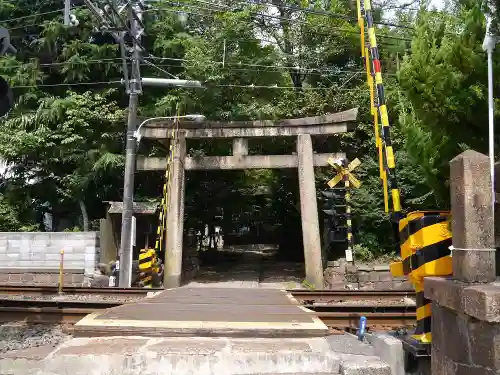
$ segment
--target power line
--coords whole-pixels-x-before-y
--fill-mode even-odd
[[[193,12],[189,12],[181,10],[175,10],[168,8],[164,8],[159,7],[155,8],[151,8],[145,11],[164,11],[172,13],[193,15],[215,19],[215,16],[210,14],[204,14]],[[251,12],[252,14],[260,17],[294,22],[305,25],[312,26],[308,21],[302,21],[285,17],[268,15],[261,13],[255,12]],[[355,35],[359,35],[359,31],[356,31],[334,26],[328,26],[333,30],[347,33]],[[378,36],[383,38],[397,40],[408,41],[412,41],[412,39],[400,37],[391,36],[386,34],[379,34]],[[198,8],[196,9],[206,10],[211,12],[215,12],[220,13],[225,11],[222,10],[213,9],[207,8]],[[312,31],[320,35],[324,35],[328,36],[332,34],[312,29]]]
[[[25,19],[30,18],[42,16],[55,13],[64,12],[64,8],[61,8],[56,10],[38,13],[34,13],[30,15],[23,16],[15,18],[6,19],[4,20],[0,20],[0,23],[8,23]],[[73,6],[72,9],[78,9],[84,7],[81,5],[79,6]],[[11,29],[17,29],[15,28],[8,28]],[[27,25],[25,26],[29,26],[31,25]]]
[[[296,70],[311,74],[326,74],[335,75],[361,73],[365,71],[339,69],[337,68],[309,68],[288,66],[243,63],[231,63],[219,61],[209,61],[210,64],[225,65],[221,68],[226,68],[231,71],[245,71],[264,72],[268,71],[273,72],[279,72],[283,70]],[[33,63],[38,67],[46,67],[61,66],[71,64],[97,64],[101,63],[116,64],[121,64],[121,58],[104,58],[100,59],[84,60],[80,62],[75,62],[69,61],[37,64]],[[166,60],[192,63],[196,63],[197,61],[188,59],[164,57],[151,57],[148,59],[154,59],[162,61]],[[0,69],[17,69],[33,62],[31,62],[1,66]],[[157,66],[167,67],[186,68],[182,65],[164,64],[157,64]],[[247,67],[262,68],[264,69],[258,69],[240,68],[240,66]],[[142,65],[150,66],[148,64],[142,63]]]
[[[44,15],[57,13],[62,11],[65,9],[58,9],[60,10],[47,11],[49,12],[35,13],[30,15],[13,18],[4,20],[0,20],[0,23],[7,23],[21,20],[23,19],[35,17],[42,16]]]
[[[7,8],[1,9],[0,13],[19,13],[25,11],[32,11],[33,9],[34,8],[41,9],[41,7],[44,7],[52,5],[60,4],[61,0],[56,1],[54,0],[53,1],[49,1],[33,5],[28,5],[21,7],[17,7],[19,6],[15,5],[15,8]],[[0,22],[4,22],[5,21],[0,21]]]
[[[329,71],[343,73],[354,73],[358,71],[350,70],[345,70],[334,68],[305,68],[293,66],[266,65],[264,64],[240,63],[230,63],[219,61],[211,61],[208,63],[217,64],[224,64],[230,66],[241,66],[254,67],[271,68],[289,70],[296,70],[308,72],[308,71],[315,72],[322,72]],[[198,62],[195,60],[190,60],[181,58],[161,57],[155,57],[152,59],[162,60],[166,60],[186,62]]]
[[[346,91],[359,91],[364,88],[357,88],[349,89],[330,87],[301,87],[289,86],[267,85],[241,85],[233,84],[221,85],[219,84],[215,85],[207,84],[207,87],[232,87],[236,88],[257,89],[277,89],[300,90],[321,90],[321,91],[325,90]]]
[[[17,64],[8,65],[4,66],[0,66],[0,68],[18,68],[25,65],[33,64],[37,66],[38,67],[45,67],[60,66],[68,64],[78,64],[81,62],[77,62],[65,61],[66,62],[62,62],[42,63],[38,64],[35,62],[29,62]],[[93,63],[120,62],[122,58],[101,58],[103,59],[99,59],[83,60],[82,59],[81,64],[89,63]]]
[[[121,81],[104,81],[100,82],[84,82],[66,83],[50,84],[28,85],[23,85],[13,86],[10,88],[15,89],[35,88],[42,87],[51,87],[72,86],[84,86],[105,85],[110,85],[117,84],[117,83],[121,84]]]
[[[326,17],[343,19],[357,22],[357,18],[352,16],[336,13],[319,9],[304,8],[292,5],[280,4],[279,8],[289,9],[289,10],[311,14],[315,15],[326,16]],[[248,5],[266,5],[273,6],[277,8],[279,7],[272,3],[258,0],[254,2],[250,1],[236,0],[234,2],[241,4]],[[414,29],[413,27],[404,25],[381,21],[373,22],[376,24],[398,28],[409,29]],[[215,6],[228,9],[234,10],[236,9],[224,5],[211,3],[207,1],[201,0],[193,0],[206,5]],[[189,6],[182,3],[175,3],[171,2],[170,4],[181,4],[181,6]],[[156,2],[155,0],[150,2]]]

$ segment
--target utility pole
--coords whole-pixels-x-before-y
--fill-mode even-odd
[[[489,139],[488,143],[489,147],[490,171],[490,175],[492,183],[492,193],[493,205],[495,205],[495,188],[494,143],[494,94],[493,59],[493,53],[497,43],[497,38],[492,32],[493,23],[492,14],[496,13],[496,9],[492,1],[489,1],[487,11],[485,15],[487,23],[485,38],[482,46],[483,50],[487,52],[488,78],[488,106],[489,128]]]
[[[118,286],[127,288],[131,286],[132,276],[132,258],[133,254],[132,241],[133,219],[134,177],[135,172],[137,143],[136,134],[138,99],[142,91],[142,86],[176,87],[202,87],[200,81],[182,80],[172,74],[157,66],[147,59],[154,57],[147,53],[141,43],[141,37],[144,32],[144,26],[142,20],[144,8],[144,0],[82,0],[98,22],[97,31],[109,33],[120,46],[124,78],[122,81],[129,95],[129,108],[127,124],[126,145],[126,154],[124,178],[123,205],[121,235],[121,242],[115,269],[118,280]],[[145,63],[163,74],[169,75],[173,79],[159,78],[142,78],[140,70],[141,62]],[[65,18],[69,13],[69,25],[78,26],[78,20],[65,8]],[[125,45],[125,36],[127,32],[132,42],[131,48]],[[128,14],[128,23],[120,14],[126,10]],[[130,75],[128,63],[131,62]],[[65,0],[65,6],[71,1]]]
[[[132,239],[132,224],[133,210],[134,188],[134,179],[136,163],[136,141],[135,134],[137,123],[137,112],[139,96],[142,90],[140,70],[141,52],[140,40],[143,30],[141,30],[138,20],[142,22],[142,6],[136,1],[129,9],[128,16],[130,24],[130,31],[133,42],[133,48],[131,60],[131,78],[129,82],[129,101],[127,131],[126,148],[126,154],[124,178],[123,203],[121,235],[121,244],[118,257],[119,267],[119,286],[123,288],[131,287],[132,278],[132,260],[133,256]]]
[[[65,26],[69,26],[70,24],[70,14],[71,0],[64,0],[64,24]]]

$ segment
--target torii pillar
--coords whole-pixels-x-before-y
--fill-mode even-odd
[[[298,170],[302,229],[305,264],[306,276],[307,281],[314,286],[315,289],[323,289],[324,285],[322,255],[317,203],[315,181],[312,141],[310,134],[300,134],[297,138]]]

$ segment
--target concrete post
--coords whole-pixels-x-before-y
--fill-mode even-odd
[[[312,142],[310,135],[299,135],[297,139],[298,169],[301,214],[306,276],[308,282],[314,285],[315,289],[321,289],[324,287],[320,237],[314,172]]]
[[[490,170],[488,156],[482,154],[472,150],[468,150],[454,158],[450,163],[453,247],[457,249],[452,252],[454,278],[460,281],[471,283],[478,282],[490,282],[496,279],[495,261],[495,251],[491,251],[495,246],[493,224],[493,212]]]
[[[179,287],[181,283],[182,267],[183,236],[184,216],[185,171],[184,170],[184,161],[186,153],[186,141],[183,133],[179,132],[174,145],[174,158],[172,162],[172,169],[168,200],[167,224],[165,260],[164,287],[169,288]]]
[[[233,140],[233,147],[232,152],[233,156],[244,156],[248,155],[248,139],[244,138],[236,138],[234,139]]]

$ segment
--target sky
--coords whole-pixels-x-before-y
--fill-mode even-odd
[[[431,2],[431,6],[434,6],[438,8],[439,10],[444,4],[444,0],[432,0]]]

